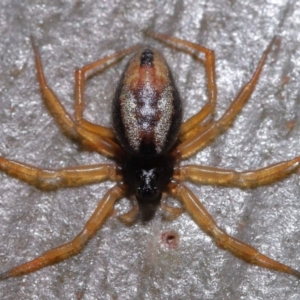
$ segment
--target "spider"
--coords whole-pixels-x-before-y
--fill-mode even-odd
[[[47,84],[36,44],[32,37],[32,43],[40,87],[46,106],[64,133],[69,137],[78,141],[88,148],[117,162],[113,164],[103,164],[69,167],[58,170],[45,170],[0,157],[0,169],[8,175],[19,179],[38,188],[48,190],[97,183],[107,180],[116,181],[115,185],[107,191],[80,233],[71,241],[45,252],[36,258],[2,273],[0,279],[5,279],[30,273],[63,260],[79,253],[89,240],[111,215],[115,202],[124,197],[135,196],[130,211],[118,217],[125,223],[130,224],[139,217],[142,222],[147,222],[153,218],[159,205],[170,218],[175,218],[185,209],[199,226],[213,239],[219,247],[228,250],[234,255],[252,264],[293,275],[300,278],[300,273],[290,267],[268,257],[249,245],[229,235],[219,227],[197,197],[181,181],[189,180],[197,183],[244,188],[251,188],[269,184],[285,177],[299,168],[300,157],[279,163],[257,170],[240,172],[213,167],[196,165],[179,165],[180,161],[188,158],[206,146],[231,125],[251,94],[257,82],[268,54],[274,42],[275,37],[265,50],[251,79],[247,82],[219,120],[210,119],[215,110],[217,93],[215,70],[215,56],[213,51],[194,43],[158,33],[148,32],[149,36],[194,56],[200,53],[206,58],[200,60],[204,65],[207,78],[208,101],[198,113],[182,123],[182,104],[170,70],[163,56],[151,47],[134,46],[115,53],[85,66],[75,71],[75,118],[73,119]],[[135,53],[127,65],[117,87],[112,105],[112,129],[91,123],[83,117],[85,80],[108,65],[135,51]],[[182,208],[174,207],[161,200],[164,192],[176,198],[183,204]]]

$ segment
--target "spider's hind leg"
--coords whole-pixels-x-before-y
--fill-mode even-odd
[[[252,77],[243,87],[220,119],[212,122],[208,124],[204,130],[201,127],[200,130],[196,127],[188,132],[185,136],[182,143],[178,145],[174,151],[175,156],[182,159],[186,159],[205,147],[219,135],[227,129],[231,125],[238,114],[244,106],[249,98],[254,89],[256,85],[260,75],[268,54],[277,38],[278,37],[274,37],[264,52]]]
[[[131,53],[140,47],[139,45],[135,45],[135,46],[127,48],[112,54],[87,65],[75,71],[75,115],[76,123],[83,128],[98,135],[114,140],[115,136],[112,129],[107,127],[92,123],[86,120],[83,116],[85,105],[84,95],[85,81],[90,77],[103,70],[120,59],[124,56]]]
[[[84,121],[80,122],[84,106],[83,99],[84,77],[78,75],[75,91],[76,89],[76,121],[73,120],[71,116],[66,110],[52,89],[48,85],[43,70],[41,59],[33,37],[31,37],[32,46],[34,51],[37,73],[41,91],[45,105],[65,135],[80,142],[89,149],[96,151],[101,154],[113,158],[117,158],[123,156],[123,151],[114,140],[112,130],[102,126],[92,126],[84,125]],[[121,51],[115,54],[117,59],[131,51],[135,48],[133,47],[129,49]],[[110,56],[94,63],[90,66],[100,65],[103,60],[108,60],[114,56]],[[99,130],[92,130],[96,127]]]

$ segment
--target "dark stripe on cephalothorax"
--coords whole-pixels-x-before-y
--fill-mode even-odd
[[[154,66],[153,63],[153,53],[150,49],[146,49],[142,52],[141,57],[141,61],[140,65],[141,67],[144,66],[149,66],[153,67]]]

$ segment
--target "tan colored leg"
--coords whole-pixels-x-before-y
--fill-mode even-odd
[[[76,125],[72,118],[62,105],[55,94],[52,90],[47,84],[43,71],[41,60],[38,50],[33,37],[31,37],[32,46],[34,51],[36,67],[41,91],[43,96],[45,105],[51,114],[62,130],[68,137],[76,139],[78,138],[78,134],[76,129]]]
[[[66,259],[79,253],[89,240],[97,231],[103,224],[110,214],[116,201],[123,197],[125,193],[124,187],[120,185],[116,185],[108,191],[100,201],[96,209],[93,214],[85,225],[83,229],[72,241],[50,250],[44,253],[40,256],[28,262],[14,268],[0,275],[0,280],[23,275],[33,272],[50,265],[57,263]]]
[[[216,104],[217,91],[215,71],[215,56],[213,51],[200,45],[176,38],[153,32],[147,32],[147,34],[156,39],[164,43],[174,46],[174,47],[184,51],[193,56],[195,56],[195,51],[199,53],[204,53],[205,57],[205,60],[199,59],[205,66],[207,81],[208,97],[208,101],[202,109],[195,115],[190,118],[182,124],[179,137],[182,141],[184,139],[184,135],[197,126],[207,117],[214,111]]]
[[[90,165],[73,167],[69,167],[57,170],[42,169],[25,164],[16,161],[8,160],[0,156],[0,170],[10,176],[17,178],[40,189],[53,190],[62,187],[80,186],[94,183],[98,183],[105,180],[120,181],[121,177],[118,167],[112,164],[106,164]]]
[[[235,118],[241,110],[246,102],[253,91],[258,80],[264,64],[268,54],[276,38],[273,39],[264,52],[260,60],[256,70],[253,75],[251,79],[241,90],[237,96],[223,115],[218,121],[214,122],[204,131],[197,132],[197,127],[194,132],[192,131],[188,132],[190,136],[175,149],[173,154],[179,159],[185,159],[191,156],[195,153],[202,149],[206,146],[220,134],[231,125]]]
[[[204,231],[211,236],[219,247],[229,251],[234,255],[249,263],[270,269],[290,274],[300,278],[300,272],[297,271],[288,266],[274,260],[260,253],[259,251],[243,242],[235,238],[230,236],[216,224],[212,217],[207,211],[196,196],[188,189],[184,185],[174,182],[172,182],[169,186],[171,194],[181,200],[187,210],[196,222],[202,229]]]
[[[47,84],[43,71],[40,55],[39,54],[33,38],[32,39],[32,46],[34,51],[38,78],[40,85],[41,92],[43,96],[45,105],[64,133],[70,138],[75,139],[79,141],[90,149],[108,157],[114,158],[118,156],[123,155],[123,152],[118,145],[109,139],[108,138],[104,138],[100,135],[90,132],[84,128],[81,127],[74,122],[72,118],[63,106],[55,94]]]
[[[211,119],[207,119],[197,126],[196,126],[185,134],[179,136],[179,142],[181,143],[189,139],[191,139],[197,136],[203,135],[201,134],[205,132],[215,123],[215,121]]]
[[[131,53],[141,46],[137,45],[123,50],[115,53],[109,56],[103,58],[85,66],[75,71],[75,115],[76,123],[80,125],[83,128],[100,136],[108,138],[114,141],[115,136],[111,128],[108,128],[100,125],[94,124],[88,121],[83,118],[83,113],[85,105],[84,96],[85,81],[96,73],[104,69],[124,56]]]
[[[214,167],[193,165],[186,165],[178,167],[175,171],[174,178],[176,180],[183,181],[190,180],[201,184],[205,184],[237,187],[244,188],[251,188],[269,184],[284,178],[299,168],[300,160],[300,156],[293,159],[275,164],[269,166],[258,170],[240,172],[232,170],[228,170]]]

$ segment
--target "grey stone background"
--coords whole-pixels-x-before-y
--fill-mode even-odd
[[[274,35],[280,36],[280,43],[271,51],[255,91],[233,126],[206,149],[190,159],[189,163],[210,165],[241,170],[254,169],[299,155],[300,143],[299,109],[300,47],[300,2],[295,0],[209,1],[180,0],[176,1],[91,1],[53,1],[31,0],[17,1],[1,0],[0,8],[0,155],[41,167],[56,168],[109,161],[96,154],[82,151],[62,134],[44,107],[40,95],[29,37],[34,34],[38,43],[48,81],[68,110],[73,111],[74,69],[134,43],[152,44],[164,53],[173,71],[183,100],[186,118],[194,114],[207,101],[204,68],[187,55],[168,48],[144,36],[141,30],[150,29],[199,43],[215,50],[218,91],[217,118],[221,115],[243,85],[250,77],[263,51]],[[155,219],[144,227],[140,223],[128,228],[112,217],[78,256],[30,275],[0,282],[0,299],[7,299],[267,299],[300,299],[300,281],[290,276],[249,265],[215,246],[214,242],[197,227],[187,213],[172,222],[163,221],[159,212]],[[105,183],[80,188],[43,192],[2,174],[0,180],[0,272],[33,258],[48,249],[70,240],[78,233],[111,183]],[[188,185],[203,202],[218,224],[230,234],[249,243],[268,255],[300,270],[300,199],[299,178],[297,174],[276,184],[251,190]],[[105,125],[110,125],[110,105],[116,85],[126,60],[88,81],[86,88],[87,107],[86,116],[91,121]],[[161,234],[173,229],[179,236],[179,247],[172,250],[162,243]],[[124,199],[118,206],[120,210],[128,204]]]

